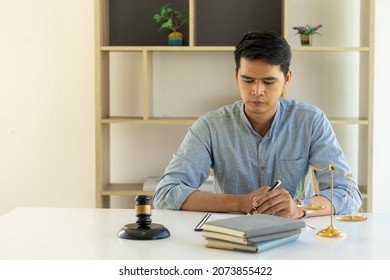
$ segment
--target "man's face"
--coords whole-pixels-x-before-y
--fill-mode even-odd
[[[273,116],[277,109],[277,102],[282,94],[284,89],[289,83],[291,79],[291,70],[285,77],[279,65],[271,65],[262,60],[249,60],[241,57],[240,65],[240,69],[235,69],[235,75],[239,88],[241,97],[245,105],[245,112],[249,118],[253,117],[257,118],[263,116]]]

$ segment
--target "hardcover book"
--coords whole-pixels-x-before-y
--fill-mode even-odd
[[[216,239],[224,241],[227,241],[246,245],[279,238],[299,234],[301,233],[301,229],[296,229],[292,230],[286,231],[256,236],[248,238],[235,236],[216,232],[208,231],[203,231],[203,235],[205,238]]]
[[[228,250],[239,251],[244,252],[259,253],[294,241],[297,240],[300,234],[296,234],[285,237],[264,241],[252,244],[247,245],[235,243],[230,242],[221,240],[214,239],[210,239],[206,238],[206,247],[213,248]]]
[[[222,233],[235,236],[248,238],[262,235],[266,235],[298,229],[305,227],[305,221],[271,215],[259,214],[258,215],[240,216],[224,219],[204,223],[203,229],[206,231],[210,231]]]
[[[232,217],[236,217],[243,214],[239,213],[207,213],[202,219],[196,226],[194,229],[196,231],[203,231],[203,227],[206,222],[214,221],[215,220],[224,219]]]

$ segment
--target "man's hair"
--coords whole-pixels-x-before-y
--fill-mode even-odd
[[[280,65],[281,69],[285,76],[286,76],[289,70],[291,58],[291,47],[284,38],[280,35],[274,32],[247,32],[242,38],[235,48],[234,55],[235,62],[237,70],[240,68],[240,62],[241,58],[245,58],[250,60],[254,60],[261,59],[268,63],[272,65]]]

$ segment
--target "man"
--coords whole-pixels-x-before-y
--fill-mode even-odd
[[[291,82],[292,74],[290,68],[291,48],[284,38],[273,32],[250,32],[245,34],[237,46],[234,53],[235,63],[234,76],[239,88],[241,100],[201,116],[193,125],[159,181],[154,197],[154,204],[156,208],[217,212],[238,212],[247,213],[254,207],[254,214],[268,214],[294,218],[303,218],[308,213],[298,206],[310,173],[311,166],[320,168],[333,165],[344,174],[351,173],[348,164],[331,127],[324,113],[316,107],[280,97]],[[317,172],[316,177],[319,182],[320,195],[315,196],[312,190],[310,197],[306,198],[305,203],[325,206],[322,210],[315,211],[310,215],[344,214],[358,210],[362,202],[362,197],[354,180],[350,188],[348,178],[334,173],[333,208],[331,202],[330,176],[329,172]],[[210,168],[214,169],[214,193],[197,190],[209,176]],[[282,185],[269,193],[270,185],[281,179]]]

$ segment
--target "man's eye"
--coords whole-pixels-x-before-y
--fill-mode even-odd
[[[255,80],[251,79],[244,79],[242,80],[246,83],[251,83]]]
[[[268,85],[270,85],[274,83],[276,81],[272,80],[264,80],[264,83]]]

